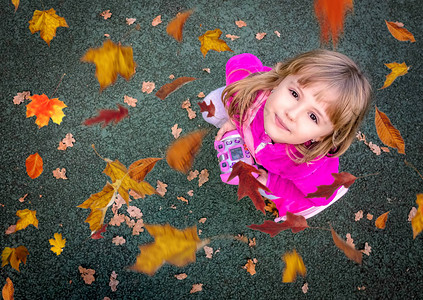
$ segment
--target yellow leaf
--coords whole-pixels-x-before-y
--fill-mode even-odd
[[[379,216],[375,221],[375,226],[380,229],[385,229],[388,216],[389,212],[389,211]]]
[[[13,300],[14,298],[14,287],[13,283],[9,277],[6,278],[6,283],[3,288],[2,291],[2,296],[4,300]]]
[[[29,28],[32,34],[40,30],[40,35],[43,40],[50,46],[50,42],[56,35],[56,31],[57,27],[69,27],[66,22],[64,18],[57,15],[55,10],[52,7],[50,10],[44,11],[35,10],[32,20],[29,21]]]
[[[208,51],[210,50],[214,50],[220,52],[225,51],[229,51],[233,52],[233,50],[228,46],[224,40],[219,39],[222,33],[223,32],[219,29],[214,29],[216,30],[211,30],[206,32],[206,33],[199,37],[199,39],[201,43],[201,47],[200,49],[204,57],[205,57]]]
[[[36,211],[28,210],[30,209],[27,209],[23,210],[17,210],[16,215],[20,218],[17,222],[16,227],[16,231],[21,230],[29,226],[30,225],[34,225],[37,229],[38,227],[38,221],[36,217]]]
[[[151,235],[155,238],[155,242],[145,245],[139,247],[141,252],[138,256],[134,265],[129,268],[135,271],[140,272],[153,276],[158,269],[166,262],[179,267],[182,267],[196,260],[196,251],[209,243],[209,240],[200,240],[197,234],[197,230],[196,226],[184,229],[186,230],[179,230],[167,224],[165,225],[145,225],[145,227]]]
[[[405,75],[408,71],[410,67],[407,66],[404,62],[400,64],[395,62],[392,63],[389,63],[384,65],[391,69],[391,73],[387,75],[386,74],[386,79],[382,88],[379,89],[383,89],[390,86],[397,77]]]
[[[12,267],[18,271],[19,271],[19,266],[22,261],[25,265],[26,263],[26,259],[29,254],[27,248],[23,246],[20,246],[16,248],[5,247],[5,248],[2,253],[2,267],[10,263]]]
[[[43,171],[43,161],[41,157],[38,153],[38,152],[29,156],[28,156],[25,162],[26,167],[26,171],[29,177],[33,179],[34,179],[40,176]]]
[[[423,194],[419,194],[418,193],[416,202],[418,206],[418,209],[416,214],[411,221],[411,223],[413,231],[413,239],[415,239],[419,233],[421,233],[423,230]]]
[[[299,254],[297,253],[295,249],[291,252],[288,252],[284,254],[283,259],[286,265],[285,270],[284,268],[282,280],[284,283],[293,282],[295,281],[298,274],[299,274],[304,277],[306,274],[306,268],[304,264],[303,260]]]
[[[406,41],[415,42],[415,38],[414,38],[413,34],[403,27],[403,24],[399,24],[398,22],[389,22],[385,20],[388,29],[394,38],[395,38],[400,41]]]
[[[49,243],[53,246],[50,250],[57,254],[55,255],[59,255],[62,253],[63,249],[61,249],[65,247],[66,239],[64,239],[62,238],[62,234],[56,233],[54,235],[54,239],[49,239]]]
[[[390,147],[396,148],[400,154],[405,154],[405,144],[399,130],[396,129],[391,123],[387,115],[380,111],[375,106],[375,124],[378,136],[382,142],[386,145]]]
[[[118,74],[125,78],[128,81],[135,73],[136,64],[133,59],[133,51],[132,47],[127,47],[115,44],[110,40],[106,40],[100,48],[90,48],[81,59],[84,62],[90,62],[96,64],[96,76],[100,84],[100,90],[102,90],[115,82]]]
[[[15,7],[15,12],[16,12],[19,6],[20,0],[13,0],[11,1],[12,3]]]

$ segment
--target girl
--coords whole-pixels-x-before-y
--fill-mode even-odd
[[[316,191],[318,185],[330,185],[334,180],[332,173],[338,173],[339,161],[338,157],[346,151],[355,138],[358,128],[369,108],[371,95],[371,88],[368,81],[354,62],[343,54],[326,50],[314,50],[277,64],[272,68],[264,66],[256,56],[247,53],[234,56],[226,64],[226,86],[211,92],[204,100],[208,106],[212,101],[215,107],[215,116],[207,118],[207,112],[203,112],[203,119],[221,129],[217,133],[216,140],[220,140],[226,132],[237,129],[257,164],[261,166],[259,180],[271,190],[272,195],[260,190],[262,195],[274,202],[281,216],[275,221],[284,220],[287,211],[308,218],[318,213],[339,199],[348,190],[342,187],[328,199],[324,198],[305,198],[308,194]]]

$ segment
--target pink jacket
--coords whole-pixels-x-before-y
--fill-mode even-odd
[[[331,173],[338,173],[339,159],[334,157],[324,157],[311,163],[298,164],[291,160],[288,155],[286,149],[293,146],[278,143],[273,144],[269,136],[265,133],[263,117],[263,112],[267,97],[266,93],[261,93],[257,96],[255,104],[259,103],[255,108],[250,108],[248,113],[253,113],[251,122],[249,126],[242,128],[237,123],[237,128],[243,138],[245,139],[252,136],[252,141],[248,144],[250,152],[253,153],[257,163],[263,166],[268,172],[268,177],[267,186],[278,199],[272,200],[276,205],[279,211],[280,216],[285,215],[287,211],[294,213],[304,210],[313,206],[318,206],[327,205],[334,197],[335,193],[329,199],[323,198],[313,198],[309,199],[305,198],[306,195],[316,191],[319,185],[330,185],[334,180]],[[251,54],[245,53],[232,57],[226,64],[226,85],[242,79],[255,72],[266,72],[272,69],[269,67],[263,66],[262,62],[255,56]]]

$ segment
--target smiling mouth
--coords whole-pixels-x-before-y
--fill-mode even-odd
[[[276,114],[275,116],[275,122],[277,126],[287,131],[291,131],[288,128],[283,122]]]

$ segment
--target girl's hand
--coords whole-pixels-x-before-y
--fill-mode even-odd
[[[266,186],[267,180],[268,179],[268,175],[267,171],[263,169],[259,169],[260,174],[258,178],[257,179],[259,182]]]
[[[227,122],[223,124],[223,125],[217,133],[215,140],[220,140],[226,132],[237,129],[236,128],[236,125],[230,120],[227,121]]]

